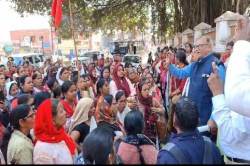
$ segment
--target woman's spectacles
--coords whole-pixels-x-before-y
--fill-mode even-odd
[[[28,115],[24,118],[22,119],[25,120],[29,118],[33,118],[35,114],[34,110],[30,115]]]

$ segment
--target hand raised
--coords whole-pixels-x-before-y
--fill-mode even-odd
[[[212,62],[213,73],[211,73],[207,81],[208,83],[208,85],[210,89],[214,96],[221,94],[223,94],[223,85],[221,80],[219,76],[218,66],[214,63],[216,62]]]

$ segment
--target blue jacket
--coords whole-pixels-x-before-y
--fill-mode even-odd
[[[170,138],[169,142],[173,143],[182,151],[189,162],[189,164],[201,164],[203,163],[203,159],[205,143],[202,136],[197,129],[196,131],[177,134],[172,134]],[[158,155],[157,160],[157,164],[179,164],[177,160],[170,154],[171,153],[163,149]],[[213,148],[213,164],[221,164],[222,160],[220,152],[217,146],[212,142]]]
[[[222,81],[224,84],[225,76],[225,68],[222,62],[218,60],[212,53],[202,59],[197,61],[182,69],[175,68],[172,64],[169,69],[171,73],[172,74],[179,78],[185,78],[190,77],[190,82],[188,96],[191,100],[195,102],[198,108],[200,120],[200,126],[206,125],[211,115],[212,109],[212,98],[213,96],[211,90],[210,90],[208,85],[207,80],[209,76],[213,71],[212,66],[212,62],[216,62],[219,66],[219,74]]]

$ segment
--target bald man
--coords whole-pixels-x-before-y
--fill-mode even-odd
[[[210,123],[209,119],[212,119],[211,115],[212,109],[212,99],[213,95],[208,85],[207,80],[213,71],[212,66],[212,62],[216,62],[218,66],[219,70],[219,75],[224,85],[225,77],[225,68],[222,62],[215,57],[212,52],[212,42],[210,38],[206,36],[203,36],[199,38],[198,37],[195,48],[195,52],[198,56],[198,61],[194,62],[183,69],[179,69],[172,64],[171,63],[171,59],[169,55],[166,59],[167,66],[171,74],[172,74],[180,79],[190,77],[190,82],[188,94],[188,97],[197,104],[199,113],[200,121],[199,126],[201,126],[209,124],[209,127],[215,128],[215,125]]]

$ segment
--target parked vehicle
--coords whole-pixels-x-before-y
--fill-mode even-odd
[[[99,55],[100,57],[100,52],[98,51],[87,51],[89,52],[85,52],[81,53],[78,57],[78,61],[79,60],[83,63],[87,65],[90,63],[94,62],[93,59],[94,56],[96,56],[98,60]],[[76,58],[75,56],[72,60],[72,66],[75,67],[76,67]]]
[[[125,54],[127,55],[123,56],[122,60],[122,64],[125,65],[126,62],[130,63],[134,66],[132,67],[138,67],[139,64],[141,64],[142,60],[141,56],[137,54]]]
[[[15,65],[18,66],[23,64],[24,57],[27,57],[30,63],[35,66],[38,67],[42,67],[44,64],[45,59],[43,54],[41,53],[28,53],[24,54],[15,54],[10,56],[13,57]]]

